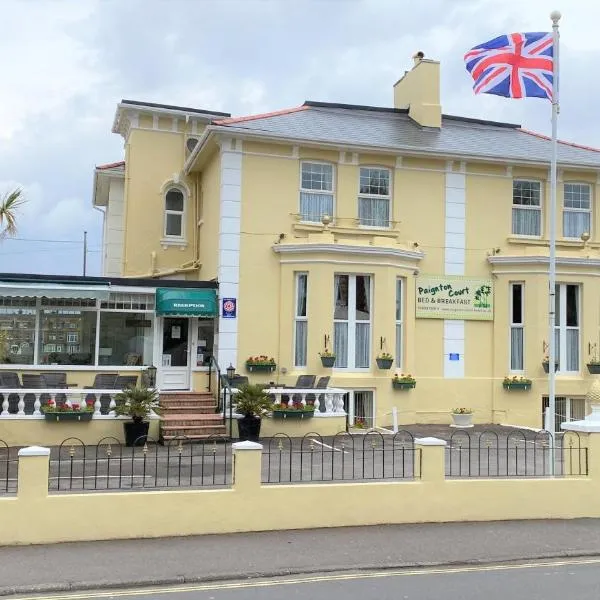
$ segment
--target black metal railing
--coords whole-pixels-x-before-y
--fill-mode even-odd
[[[232,433],[233,415],[233,395],[231,386],[227,376],[223,375],[222,371],[214,355],[211,355],[209,360],[208,383],[208,390],[213,392],[213,387],[216,387],[217,403],[217,412],[221,412],[222,416],[223,424],[227,425],[229,419],[228,429],[230,437]],[[215,385],[213,385],[213,371],[216,375],[216,380]]]
[[[15,494],[17,490],[18,460],[18,449],[9,447],[9,446],[4,440],[0,440],[0,494]]]
[[[124,446],[115,438],[103,438],[96,446],[87,446],[78,438],[68,438],[57,448],[53,450],[50,458],[49,491],[106,490],[183,487],[230,486],[232,482],[232,466],[231,443],[226,438],[215,436],[202,442],[192,442],[184,437],[176,438],[163,446],[150,439],[140,438],[133,447]]]
[[[539,477],[560,476],[579,476],[588,474],[588,457],[587,448],[582,447],[579,435],[575,432],[557,435],[553,443],[551,433],[546,431],[526,433],[522,431],[512,431],[505,436],[499,436],[495,431],[484,431],[479,434],[469,434],[463,431],[453,433],[446,448],[446,477]]]
[[[291,438],[284,434],[278,434],[269,439],[260,440],[263,445],[262,468],[262,483],[282,483],[318,481],[405,479],[418,478],[420,461],[415,461],[414,437],[407,431],[401,431],[392,436],[374,432],[359,434],[340,433],[332,437],[325,438],[315,433],[310,433],[301,438]]]

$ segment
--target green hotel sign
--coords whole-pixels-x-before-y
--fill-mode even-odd
[[[162,316],[186,316],[213,317],[217,315],[217,307],[216,290],[212,289],[180,288],[157,288],[156,293],[156,314]]]
[[[454,319],[461,320],[493,320],[493,281],[489,279],[482,279],[457,276],[418,276],[416,280],[416,318]]]

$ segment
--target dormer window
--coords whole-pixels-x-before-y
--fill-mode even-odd
[[[165,219],[164,234],[166,238],[176,238],[180,239],[184,238],[184,221],[185,199],[184,193],[179,188],[169,188],[165,195]]]

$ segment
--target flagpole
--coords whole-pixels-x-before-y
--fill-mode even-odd
[[[559,40],[558,23],[562,14],[558,11],[554,11],[549,15],[552,21],[553,39],[553,73],[552,96],[552,133],[550,178],[551,182],[550,195],[550,238],[549,261],[549,356],[548,383],[551,445],[550,454],[550,474],[555,475],[555,437],[556,405],[555,388],[556,378],[555,374],[556,354],[555,331],[555,307],[556,271],[556,217],[557,195],[557,126],[559,107],[559,84],[558,80],[559,72]]]

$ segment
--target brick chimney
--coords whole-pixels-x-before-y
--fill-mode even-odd
[[[413,68],[405,73],[403,77],[394,85],[394,108],[408,108],[408,114],[417,123],[425,127],[441,128],[440,79],[440,62],[424,58],[424,53],[419,51],[413,56],[414,62]]]

